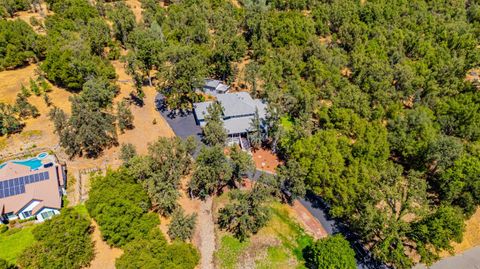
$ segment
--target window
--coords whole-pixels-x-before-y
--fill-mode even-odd
[[[32,216],[32,211],[26,211],[22,213],[24,218],[26,219]]]
[[[15,215],[13,212],[10,212],[6,214],[7,218],[10,219],[16,216]]]
[[[43,219],[47,219],[53,216],[54,215],[55,215],[54,211],[49,211],[41,213],[41,215]]]

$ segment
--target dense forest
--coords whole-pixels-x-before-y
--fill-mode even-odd
[[[329,205],[331,215],[344,221],[376,258],[398,268],[407,268],[419,261],[430,263],[438,259],[440,251],[451,250],[450,241],[461,241],[464,222],[476,209],[480,202],[480,90],[464,77],[479,64],[480,1],[429,1],[267,0],[190,0],[165,2],[142,0],[143,20],[138,24],[131,10],[121,1],[90,3],[86,0],[47,0],[48,7],[53,13],[42,23],[47,35],[36,34],[29,25],[18,20],[0,20],[0,69],[18,68],[31,62],[39,62],[42,75],[52,83],[78,93],[72,100],[72,116],[56,108],[50,113],[63,145],[72,156],[86,154],[94,158],[106,147],[116,143],[116,117],[112,109],[112,101],[118,90],[112,83],[116,75],[109,60],[122,58],[134,80],[135,94],[142,99],[142,85],[153,85],[165,95],[170,109],[190,110],[192,103],[202,99],[195,91],[207,76],[230,82],[244,80],[243,86],[268,102],[268,133],[263,135],[264,142],[286,160],[277,178],[294,197],[304,195],[306,190],[318,195]],[[18,131],[20,125],[18,112],[11,106],[0,104],[0,134]],[[15,12],[36,7],[37,1],[8,0],[0,2],[3,18],[15,17]],[[161,214],[173,214],[176,203],[161,204],[159,198],[151,197]],[[199,196],[211,194],[218,185],[206,190],[201,184],[192,186]],[[175,186],[184,171],[180,170],[167,181]],[[111,244],[124,245],[112,238]],[[212,134],[214,145],[220,140]],[[247,64],[241,71],[239,63]],[[154,190],[164,186],[151,185]],[[120,57],[124,48],[128,53]]]

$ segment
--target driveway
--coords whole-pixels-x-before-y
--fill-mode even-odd
[[[155,104],[156,108],[166,120],[176,135],[184,139],[190,136],[194,136],[198,141],[201,141],[201,137],[202,131],[200,126],[196,125],[194,116],[193,111],[179,112],[168,110],[164,104],[164,96],[158,93],[155,99]]]
[[[300,203],[321,223],[325,230],[329,235],[340,233],[349,241],[356,254],[355,256],[358,269],[388,269],[389,267],[375,260],[369,252],[364,247],[355,235],[350,232],[347,226],[346,226],[337,220],[328,215],[328,206],[323,202],[321,198],[310,193],[308,193],[305,198],[299,199]]]

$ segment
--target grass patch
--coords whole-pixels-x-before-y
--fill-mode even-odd
[[[0,258],[4,259],[11,263],[16,264],[16,260],[23,251],[28,247],[32,245],[35,241],[32,231],[36,227],[32,225],[33,226],[29,226],[21,228],[15,228],[8,231],[0,235]]]
[[[238,268],[243,264],[240,257],[252,257],[257,268],[305,268],[303,254],[303,249],[313,242],[313,238],[305,233],[304,229],[300,226],[290,214],[290,210],[288,206],[277,202],[270,203],[271,218],[266,227],[262,228],[258,233],[244,242],[239,241],[230,234],[222,232],[216,235],[221,238],[218,250],[215,257],[219,268]],[[221,195],[221,199],[215,201],[225,203],[225,196]]]
[[[281,268],[286,268],[285,265],[287,265],[289,261],[290,257],[288,251],[280,246],[272,246],[274,247],[269,247],[267,250],[267,255],[266,259],[258,260],[256,264],[256,268],[260,269]]]
[[[82,216],[84,216],[88,218],[90,218],[88,211],[85,205],[85,204],[82,203],[82,204],[77,205],[73,207],[74,211],[78,213]]]
[[[237,264],[238,258],[243,251],[249,244],[248,240],[241,242],[237,239],[230,235],[224,235],[221,239],[220,246],[219,250],[215,254],[216,257],[220,264],[220,268],[231,269],[235,269]]]
[[[298,260],[304,262],[303,253],[303,249],[312,243],[313,239],[310,235],[306,234],[303,228],[297,222],[293,220],[285,206],[279,203],[274,203],[271,208],[273,222],[279,222],[274,227],[284,227],[281,229],[277,229],[277,236],[281,239],[283,246],[291,251],[295,256]]]

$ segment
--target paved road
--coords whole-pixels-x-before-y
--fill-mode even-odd
[[[480,247],[476,247],[468,250],[461,254],[443,259],[437,262],[428,268],[424,265],[418,265],[413,268],[416,269],[427,269],[425,268],[435,269],[480,269]]]

